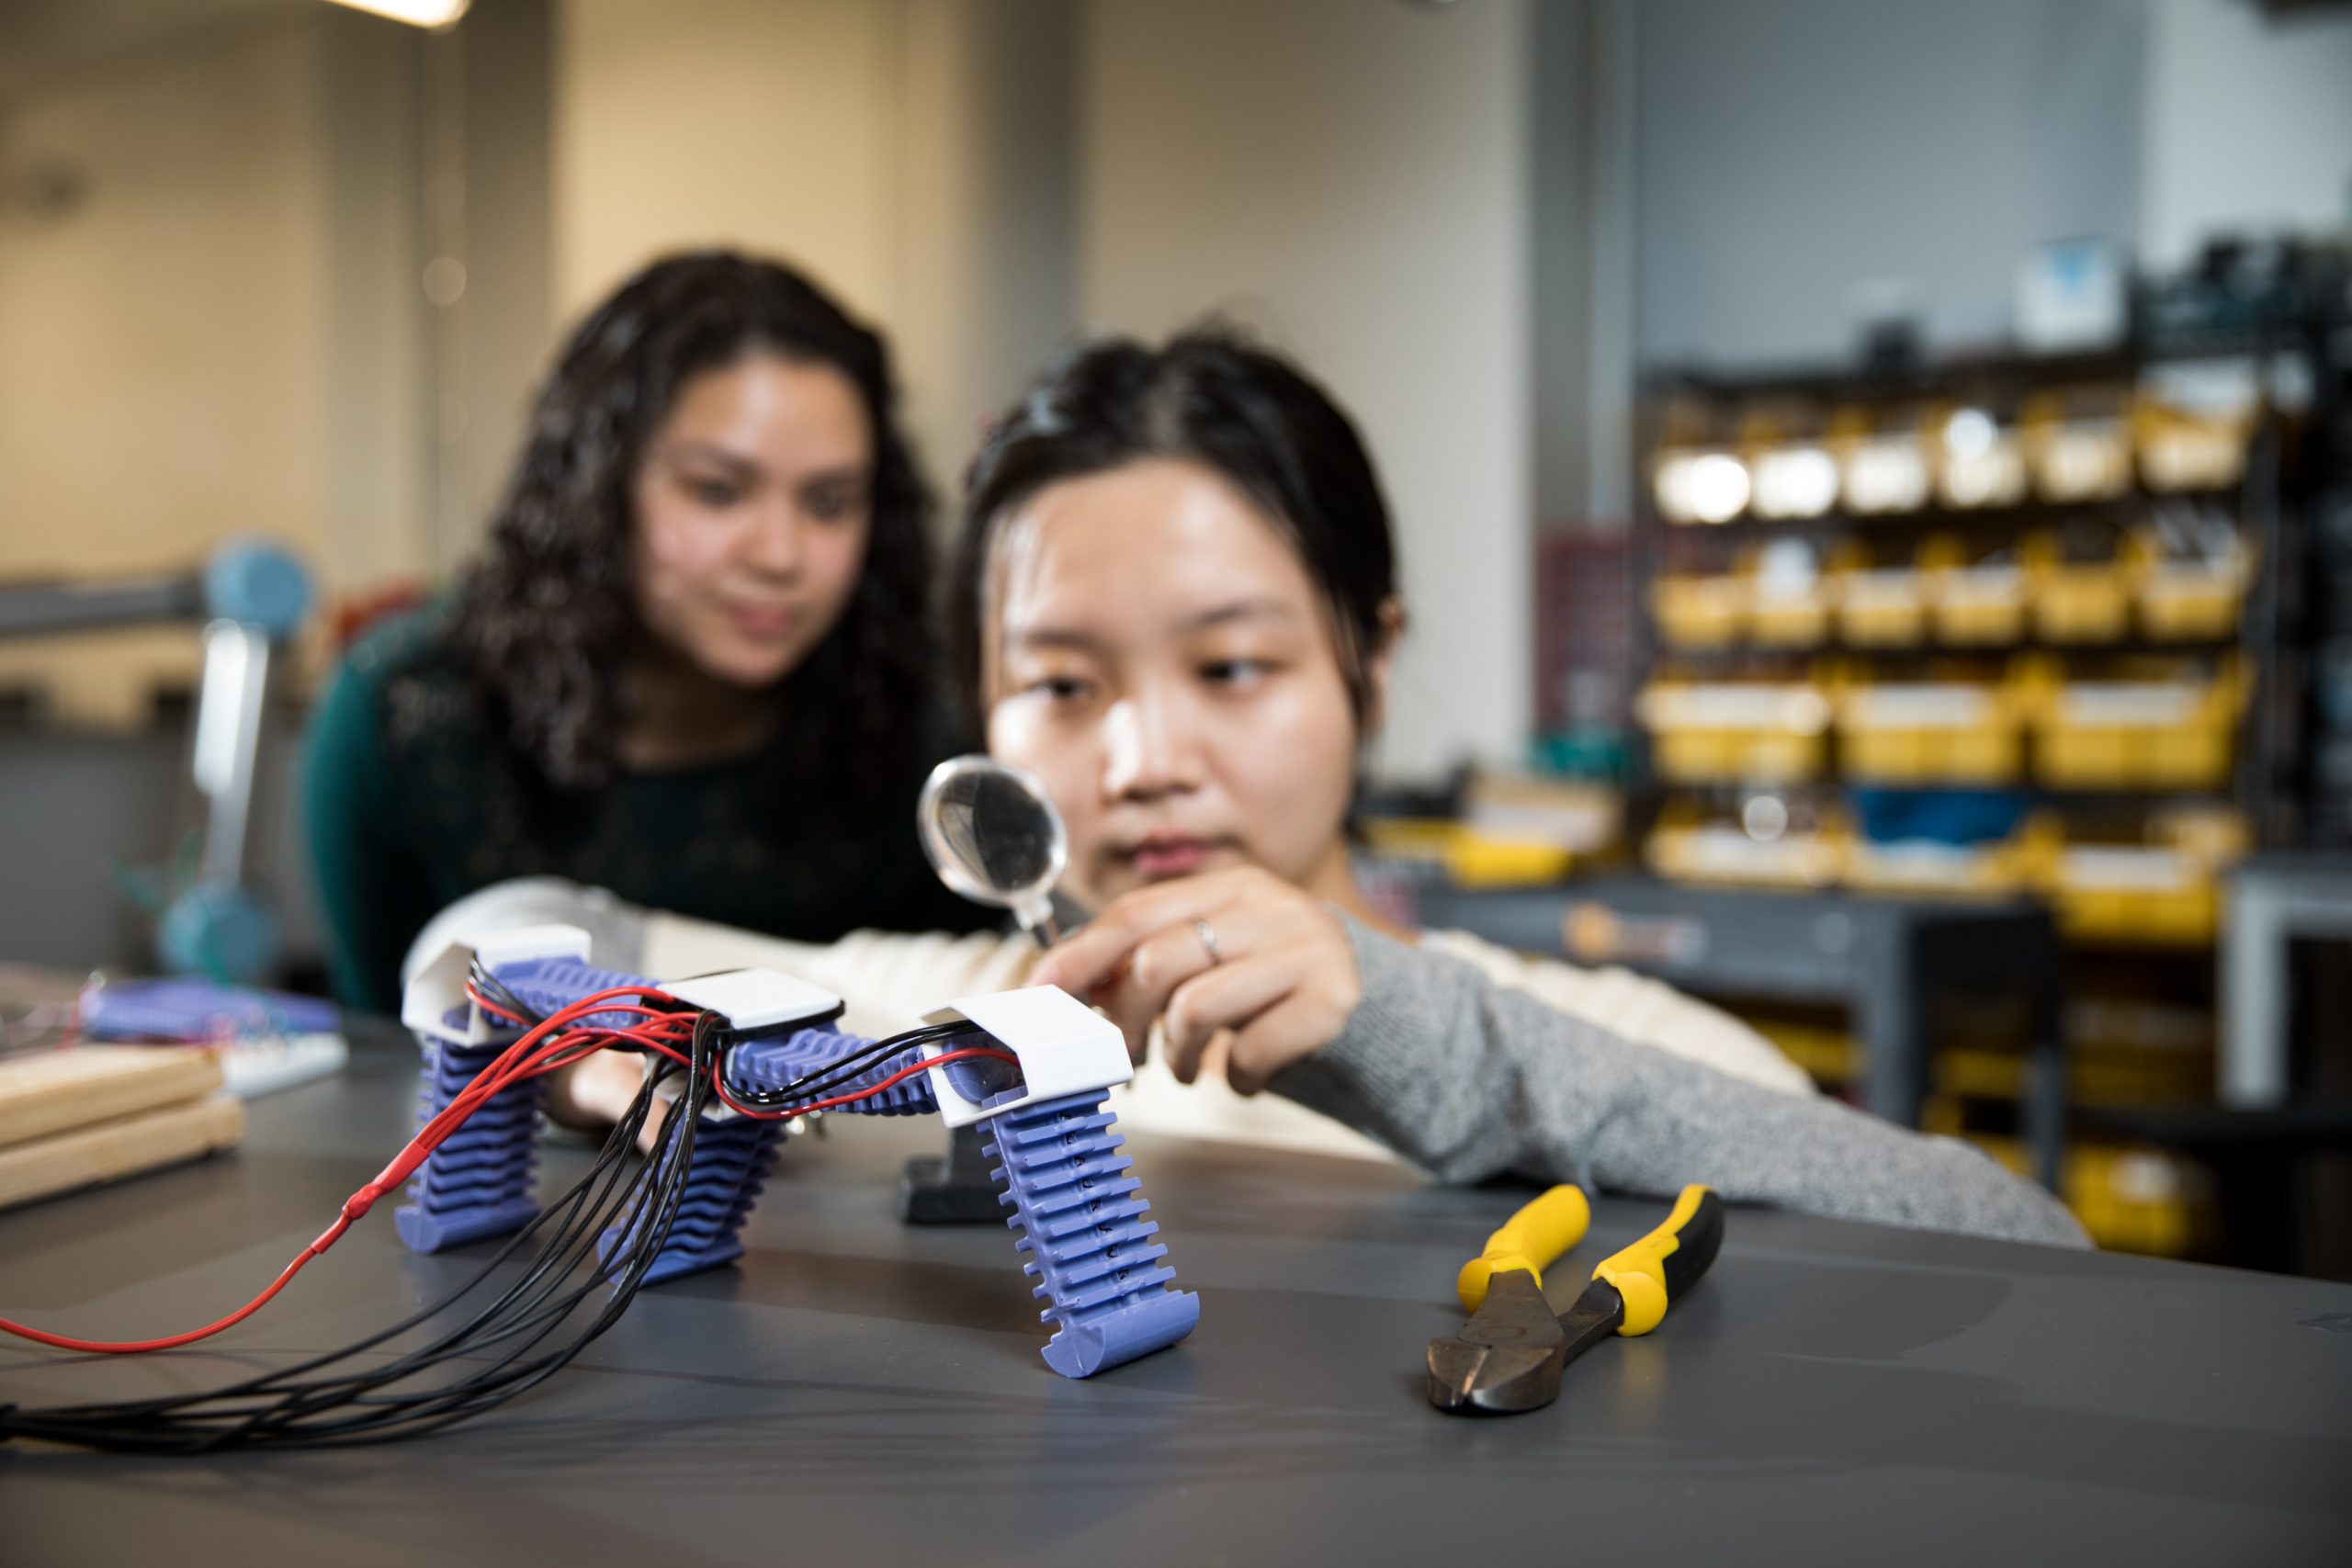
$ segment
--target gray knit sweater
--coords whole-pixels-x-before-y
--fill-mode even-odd
[[[1474,1181],[1503,1173],[1646,1196],[1669,1197],[1688,1182],[1705,1182],[1727,1200],[1764,1201],[1815,1214],[2074,1247],[2089,1245],[2078,1223],[2043,1190],[2010,1175],[1981,1152],[1955,1140],[1913,1134],[1831,1100],[1789,1095],[1736,1080],[1701,1065],[1638,1045],[1488,980],[1465,963],[1395,942],[1349,920],[1364,994],[1339,1038],[1273,1079],[1276,1092],[1363,1131],[1447,1181]]]

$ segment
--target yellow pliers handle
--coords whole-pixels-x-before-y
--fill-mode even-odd
[[[1615,1332],[1627,1337],[1646,1334],[1658,1325],[1671,1302],[1679,1300],[1703,1275],[1720,1250],[1724,1228],[1722,1201],[1709,1187],[1694,1184],[1684,1187],[1668,1219],[1661,1225],[1596,1266],[1593,1277],[1615,1287],[1623,1302],[1623,1319]]]
[[[1485,1300],[1490,1280],[1495,1273],[1513,1269],[1528,1270],[1540,1289],[1543,1270],[1577,1244],[1589,1226],[1589,1205],[1584,1193],[1574,1185],[1555,1186],[1521,1208],[1490,1235],[1481,1255],[1464,1265],[1457,1277],[1458,1295],[1466,1313],[1475,1316]]]

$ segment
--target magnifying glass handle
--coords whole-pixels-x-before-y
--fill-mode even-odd
[[[1023,931],[1037,937],[1044,946],[1050,947],[1060,942],[1063,932],[1054,914],[1050,897],[1040,896],[1033,901],[1016,906],[1013,911],[1016,919]]]

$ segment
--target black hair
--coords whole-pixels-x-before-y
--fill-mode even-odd
[[[824,756],[853,783],[877,783],[902,773],[921,716],[930,712],[936,658],[929,626],[931,500],[898,422],[886,344],[799,272],[776,263],[717,250],[668,255],[635,274],[577,326],[538,392],[523,451],[489,529],[485,551],[467,574],[457,597],[450,642],[497,732],[536,776],[560,788],[591,788],[611,778],[625,722],[622,666],[639,621],[631,582],[632,482],[649,445],[690,378],[762,351],[840,370],[855,387],[868,418],[875,456],[868,543],[859,581],[840,619],[774,691],[787,742],[798,754]]]
[[[1324,389],[1293,363],[1223,325],[1182,332],[1157,351],[1127,337],[1080,344],[1054,363],[992,429],[969,468],[949,608],[951,637],[965,692],[978,716],[986,580],[998,527],[1029,500],[1051,485],[1157,457],[1190,460],[1214,470],[1250,497],[1282,532],[1325,603],[1359,734],[1372,716],[1371,661],[1385,641],[1384,611],[1396,594],[1396,557],[1389,514],[1371,458],[1349,416]]]

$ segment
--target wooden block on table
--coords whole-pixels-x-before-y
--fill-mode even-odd
[[[0,1148],[45,1135],[209,1095],[223,1084],[223,1072],[214,1052],[182,1046],[82,1045],[0,1062]]]
[[[194,1158],[237,1144],[244,1128],[243,1105],[232,1097],[218,1095],[132,1114],[0,1147],[0,1209]]]

